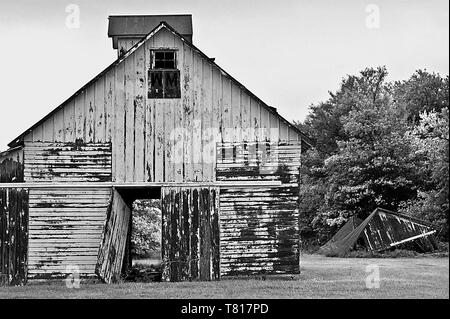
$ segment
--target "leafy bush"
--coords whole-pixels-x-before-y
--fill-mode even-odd
[[[132,248],[132,255],[141,258],[148,258],[155,257],[159,252],[161,248],[161,217],[160,200],[138,200],[133,203],[132,224],[132,232],[131,236]]]

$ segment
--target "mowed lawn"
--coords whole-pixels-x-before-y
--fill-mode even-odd
[[[113,285],[97,284],[81,284],[80,289],[68,289],[63,282],[48,284],[35,284],[22,287],[0,287],[0,298],[449,298],[449,259],[425,257],[388,259],[336,258],[313,255],[302,255],[301,274],[296,276],[269,276],[265,279],[257,278],[223,279],[219,282],[148,283],[126,283]],[[379,269],[380,281],[380,288],[366,289],[366,277],[370,274],[365,271],[373,272],[373,266],[365,268],[369,265],[377,265]]]

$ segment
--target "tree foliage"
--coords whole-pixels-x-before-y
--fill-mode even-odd
[[[301,197],[300,208],[303,214],[301,230],[303,236],[313,241],[323,242],[338,227],[354,214],[364,218],[376,207],[402,211],[444,226],[448,223],[448,77],[444,80],[438,75],[418,70],[409,80],[390,83],[386,80],[388,74],[385,67],[364,69],[360,74],[346,77],[337,92],[331,94],[327,101],[311,106],[309,115],[303,123],[297,123],[299,128],[309,133],[316,145],[303,156]],[[443,233],[448,234],[448,227]]]
[[[161,214],[160,201],[156,200],[137,200],[133,203],[132,222],[132,232],[131,236],[132,248],[132,255],[140,257],[150,257],[159,251],[161,247]]]

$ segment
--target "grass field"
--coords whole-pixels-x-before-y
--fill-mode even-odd
[[[445,298],[449,299],[449,259],[424,257],[387,259],[343,258],[335,258],[312,255],[302,255],[301,274],[293,278],[280,276],[276,277],[268,276],[265,280],[258,278],[224,279],[219,282],[150,283],[125,283],[116,285],[94,284],[81,284],[80,289],[68,289],[63,282],[50,284],[36,284],[23,287],[0,287],[0,298]],[[380,288],[366,289],[366,265],[378,265],[380,277]]]

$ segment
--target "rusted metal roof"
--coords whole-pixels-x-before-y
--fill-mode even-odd
[[[113,38],[113,45],[114,49],[117,49],[117,37],[137,37],[141,38],[145,36],[155,28],[162,22],[165,22],[169,24],[180,34],[191,42],[192,42],[193,29],[192,24],[192,15],[188,14],[183,15],[117,15],[109,16],[108,36]]]

